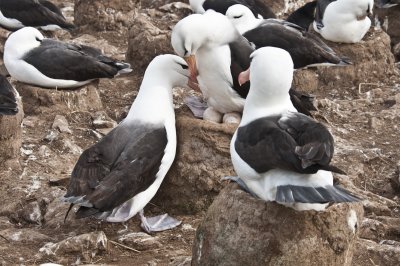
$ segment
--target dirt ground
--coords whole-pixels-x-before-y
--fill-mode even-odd
[[[189,265],[195,230],[201,221],[204,212],[193,215],[182,214],[175,216],[183,222],[178,228],[153,235],[157,244],[148,246],[144,245],[121,244],[118,240],[120,236],[129,232],[140,232],[139,221],[136,217],[123,224],[111,224],[92,219],[74,220],[72,212],[64,224],[64,216],[69,206],[57,200],[65,193],[69,175],[81,152],[98,140],[98,135],[92,119],[94,111],[103,110],[109,117],[117,122],[122,120],[134,99],[141,80],[142,76],[134,73],[114,80],[101,80],[98,86],[101,104],[89,106],[83,110],[70,111],[65,103],[53,101],[39,92],[37,99],[25,99],[23,103],[30,107],[22,123],[23,141],[20,158],[6,162],[0,170],[0,251],[0,264],[5,265],[37,265],[42,263],[51,262],[67,265],[90,264],[125,265]],[[365,216],[369,218],[383,217],[400,218],[399,197],[400,143],[398,138],[400,121],[400,75],[395,73],[375,81],[348,86],[328,86],[312,92],[316,97],[319,111],[316,115],[317,119],[327,124],[334,134],[337,146],[334,162],[346,171],[356,190],[370,199],[376,199],[381,203],[365,207]],[[69,237],[103,231],[108,238],[107,249],[85,248],[86,243],[81,245],[81,252],[66,252],[46,255],[38,250],[49,242],[57,243]],[[123,58],[128,45],[127,39],[111,32],[101,32],[94,36],[99,39],[104,39],[118,50],[113,56]],[[397,229],[376,237],[373,241],[390,240],[400,242],[400,222]],[[67,121],[70,132],[51,128],[57,114],[63,115]],[[145,209],[146,214],[168,212],[153,204]],[[57,33],[60,39],[67,40],[71,37],[68,33]],[[182,101],[182,94],[176,89],[177,107]],[[66,1],[65,6],[71,6],[74,1]],[[39,101],[40,107],[34,107]],[[85,33],[81,32],[75,38]]]

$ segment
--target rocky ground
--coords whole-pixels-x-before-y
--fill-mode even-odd
[[[229,155],[229,140],[236,127],[232,125],[217,125],[194,119],[182,103],[186,93],[182,88],[174,91],[176,106],[179,144],[177,158],[160,191],[145,211],[149,214],[171,213],[184,222],[178,228],[150,236],[141,232],[137,217],[123,224],[112,224],[90,219],[74,220],[72,212],[64,224],[64,215],[69,207],[58,200],[65,192],[69,175],[81,152],[94,143],[124,118],[136,95],[146,64],[158,53],[172,52],[169,42],[170,29],[181,16],[191,13],[186,4],[181,3],[167,4],[172,1],[109,0],[105,1],[57,1],[70,21],[74,19],[80,27],[75,33],[57,32],[56,38],[93,45],[116,58],[129,60],[134,68],[133,74],[112,80],[102,80],[75,91],[60,91],[41,89],[12,81],[22,97],[25,114],[22,125],[22,145],[17,158],[2,162],[0,174],[0,262],[4,265],[32,265],[49,262],[71,265],[76,264],[147,265],[190,265],[195,231],[213,200],[226,184],[219,179],[233,173]],[[400,121],[400,77],[390,45],[390,40],[386,33],[372,28],[364,42],[353,46],[330,44],[337,51],[353,60],[353,66],[335,69],[323,67],[297,71],[295,82],[296,86],[315,95],[319,111],[313,115],[328,126],[336,138],[335,162],[349,174],[335,177],[340,183],[363,197],[364,217],[358,228],[359,237],[355,245],[352,265],[396,265],[400,259],[400,161],[398,136]],[[273,10],[283,16],[292,8],[304,1],[273,1]],[[400,11],[389,16],[398,16]],[[7,36],[4,30],[2,40]]]

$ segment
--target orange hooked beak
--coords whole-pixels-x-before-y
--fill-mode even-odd
[[[240,73],[238,77],[238,82],[241,87],[244,83],[245,83],[250,80],[250,68],[248,68],[248,69]]]
[[[189,80],[188,82],[188,86],[192,89],[196,91],[201,92],[200,88],[199,87],[197,78],[198,74],[195,55],[189,55],[191,56],[184,57],[184,59],[188,65],[189,70],[190,74]]]

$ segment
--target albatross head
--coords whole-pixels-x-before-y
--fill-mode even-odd
[[[156,57],[151,61],[146,70],[145,74],[145,78],[149,79],[147,82],[156,82],[156,80],[160,80],[163,83],[167,83],[172,87],[186,87],[190,75],[188,65],[185,60],[178,56],[169,54],[161,55]],[[142,81],[146,82],[146,80]]]
[[[196,13],[197,13],[201,14],[205,12],[205,10],[203,6],[203,5],[205,1],[206,0],[189,0],[189,4],[190,4],[192,10]]]
[[[195,56],[199,49],[213,49],[227,44],[235,40],[239,35],[239,34],[233,25],[226,16],[223,15],[212,10],[208,10],[203,14],[194,14],[186,17],[178,22],[173,29],[171,37],[171,43],[174,50],[177,54],[185,59],[188,63],[191,76],[191,81],[195,83],[197,82],[197,75],[198,75]]]
[[[262,21],[262,19],[257,19],[249,8],[245,6],[240,4],[236,4],[228,8],[226,12],[226,16],[228,17],[239,32],[241,34],[242,34],[257,27]]]
[[[32,49],[40,46],[44,38],[42,34],[36,29],[32,27],[25,27],[11,34],[8,38],[5,44],[4,51],[4,56],[9,58],[20,59],[28,52]]]
[[[282,95],[284,97],[289,97],[289,90],[290,90],[293,78],[293,73],[294,67],[292,59],[289,53],[283,49],[272,47],[264,47],[257,50],[251,54],[252,61],[249,70],[241,73],[239,77],[243,81],[247,79],[251,81],[251,85],[250,92],[254,92],[261,97],[264,95],[267,97],[273,97]]]

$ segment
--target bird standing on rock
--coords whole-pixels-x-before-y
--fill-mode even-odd
[[[31,27],[25,27],[11,34],[5,43],[4,52],[4,63],[10,75],[19,81],[26,83],[43,87],[56,88],[73,88],[85,85],[95,79],[102,78],[113,78],[119,74],[131,72],[130,64],[117,61],[111,58],[104,56],[101,51],[95,48],[83,45],[72,44],[46,38],[36,29]]]
[[[245,103],[242,120],[232,139],[230,148],[233,165],[238,177],[238,183],[251,193],[266,201],[274,201],[298,210],[323,210],[330,202],[347,202],[358,201],[358,198],[352,195],[344,189],[333,184],[332,172],[343,173],[340,169],[330,164],[334,150],[333,137],[325,126],[310,118],[297,112],[290,101],[289,92],[293,77],[293,62],[288,52],[276,47],[266,47],[259,49],[252,54],[252,60],[249,75],[245,74],[251,81],[251,87]]]
[[[36,27],[40,28],[44,30],[52,31],[63,28],[70,31],[76,27],[72,24],[67,22],[59,8],[49,1],[45,0],[0,0],[0,26],[9,30],[14,31],[27,26]]]
[[[324,39],[335,42],[344,43],[355,43],[360,42],[371,26],[371,19],[367,16],[372,15],[373,10],[374,0],[318,0],[315,16],[315,20],[313,24],[314,30],[320,34]]]
[[[62,200],[80,206],[76,214],[77,219],[91,216],[111,222],[125,222],[139,212],[142,222],[142,228],[148,232],[160,231],[177,226],[180,222],[166,215],[149,218],[144,217],[143,209],[156,193],[175,158],[177,143],[172,88],[178,86],[186,86],[189,74],[186,62],[180,57],[173,55],[160,55],[153,59],[146,71],[138,94],[126,118],[106,136],[97,143],[82,153],[72,173],[67,192]]]
[[[171,39],[172,46],[178,55],[188,60],[192,83],[198,82],[201,91],[207,102],[207,106],[205,110],[198,110],[201,103],[188,104],[194,113],[200,113],[199,117],[203,117],[203,119],[219,123],[222,121],[226,122],[237,123],[240,121],[240,117],[249,89],[249,82],[240,83],[238,78],[239,74],[250,66],[250,55],[254,50],[250,43],[238,32],[226,16],[209,9],[205,14],[193,14],[179,21],[173,29]],[[291,96],[295,94],[291,89]]]

